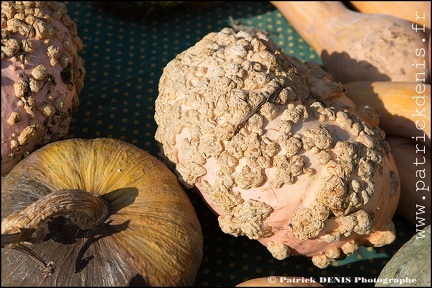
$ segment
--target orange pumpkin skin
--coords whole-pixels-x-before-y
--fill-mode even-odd
[[[156,158],[136,147],[120,140],[105,138],[98,139],[71,139],[48,144],[25,158],[6,176],[2,179],[2,219],[11,214],[21,210],[45,195],[63,189],[78,189],[100,196],[108,203],[111,214],[103,224],[88,230],[80,230],[64,217],[54,218],[48,225],[49,233],[42,243],[30,245],[34,252],[47,262],[54,261],[56,268],[51,276],[44,278],[35,263],[27,255],[12,249],[2,248],[2,286],[126,286],[130,285],[151,286],[188,286],[193,284],[202,259],[203,247],[203,238],[200,224],[189,199],[172,172]]]
[[[426,195],[429,194],[429,190],[431,186],[431,180],[430,173],[427,172],[431,164],[431,154],[430,149],[420,142],[407,137],[389,136],[387,140],[391,148],[401,179],[401,193],[400,200],[398,205],[397,212],[408,220],[414,225],[421,223],[429,226],[431,222],[431,204]]]

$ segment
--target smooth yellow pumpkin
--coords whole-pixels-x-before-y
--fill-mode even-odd
[[[2,225],[2,286],[84,286],[191,286],[194,282],[203,256],[203,239],[201,227],[193,206],[173,173],[155,157],[133,145],[117,139],[99,138],[95,139],[71,139],[48,144],[26,157],[2,180],[1,201]],[[43,274],[38,268],[43,268]]]

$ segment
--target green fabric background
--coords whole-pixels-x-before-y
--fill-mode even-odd
[[[284,49],[285,53],[305,61],[320,61],[316,53],[301,39],[297,33],[273,6],[268,1],[226,1],[207,7],[181,8],[144,17],[119,17],[115,11],[109,11],[100,5],[101,1],[87,2],[66,2],[69,16],[76,22],[79,36],[85,44],[80,54],[85,61],[86,75],[84,88],[80,96],[81,103],[78,111],[74,115],[70,130],[70,137],[90,138],[103,137],[112,137],[127,141],[157,156],[158,151],[154,138],[156,127],[153,117],[154,113],[154,102],[158,94],[158,82],[164,66],[179,53],[193,45],[209,32],[218,31],[230,25],[230,17],[238,24],[256,27],[270,31],[272,37],[278,45]],[[216,215],[211,212],[197,193],[187,190],[201,222],[204,236],[204,258],[194,285],[201,287],[232,287],[248,279],[273,275],[314,277],[318,282],[322,276],[326,281],[330,281],[331,277],[348,277],[352,283],[321,283],[325,286],[340,287],[373,287],[374,283],[354,283],[354,277],[363,277],[371,281],[376,278],[391,256],[407,241],[415,234],[415,227],[396,214],[394,221],[397,231],[397,240],[390,245],[379,248],[361,248],[354,254],[341,261],[335,262],[325,269],[320,269],[314,266],[309,258],[301,257],[290,257],[282,261],[274,259],[265,247],[258,242],[244,237],[236,237],[225,234],[219,228]]]

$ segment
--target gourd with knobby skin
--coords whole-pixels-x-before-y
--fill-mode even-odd
[[[143,150],[124,141],[107,138],[90,139],[69,139],[48,144],[34,152],[20,162],[2,179],[1,192],[2,286],[27,286],[31,287],[74,286],[90,287],[95,286],[192,286],[203,256],[203,238],[199,221],[190,200],[172,172],[160,161]]]
[[[373,82],[367,81],[361,81],[343,84],[346,90],[346,95],[358,105],[369,105],[377,112],[380,118],[379,123],[380,127],[385,131],[387,135],[407,137],[420,137],[430,148],[431,144],[431,90],[429,84],[410,82],[399,82],[377,81]]]
[[[222,31],[210,33],[191,47],[181,53],[166,65],[159,82],[159,94],[155,102],[156,140],[160,146],[161,156],[186,187],[196,189],[218,217],[222,231],[233,236],[246,236],[263,244],[275,258],[281,260],[293,255],[303,255],[311,258],[316,267],[325,268],[333,260],[352,253],[361,245],[382,246],[390,243],[396,238],[392,220],[399,198],[399,180],[396,167],[382,129],[374,125],[376,113],[359,107],[345,95],[343,85],[337,82],[315,62],[303,62],[287,55],[265,34],[258,31],[237,31],[225,27]]]
[[[344,83],[356,81],[383,81],[416,82],[417,73],[425,71],[415,66],[420,62],[415,52],[421,49],[427,50],[427,43],[422,39],[427,39],[427,34],[413,29],[408,21],[390,15],[376,14],[366,14],[353,11],[349,9],[340,1],[307,1],[303,2],[293,1],[270,1],[289,22],[306,42],[318,53],[325,69],[332,74],[335,80]],[[420,75],[430,83],[430,73]]]
[[[424,192],[430,190],[430,174],[428,170],[430,166],[430,158],[431,132],[430,119],[431,115],[430,106],[431,90],[428,84],[405,82],[373,82],[361,81],[344,84],[347,96],[358,105],[370,105],[380,116],[378,125],[387,133],[386,139],[390,146],[401,178],[401,198],[399,202],[397,212],[414,224],[418,223],[419,219],[423,219],[426,223],[430,223],[430,201],[423,200]]]
[[[1,89],[1,175],[5,175],[22,159],[35,150],[48,143],[67,137],[73,112],[79,107],[79,100],[78,96],[83,88],[85,75],[84,62],[79,53],[83,47],[83,43],[77,34],[77,27],[74,21],[68,16],[65,3],[54,1],[1,1],[2,12]]]

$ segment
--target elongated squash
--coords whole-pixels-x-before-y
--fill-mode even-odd
[[[428,43],[428,54],[427,52],[428,58],[428,64],[429,74],[430,76],[432,71],[431,58],[431,52],[432,54],[431,47],[431,32],[429,32]]]
[[[426,33],[413,30],[408,21],[390,15],[374,14],[367,14],[353,11],[349,9],[340,1],[327,2],[311,1],[300,2],[292,1],[270,1],[289,22],[300,35],[319,55],[326,70],[332,74],[335,80],[344,83],[356,81],[384,81],[415,82],[419,72],[423,72],[425,68],[414,65],[424,61],[424,65],[427,66],[427,41],[421,41],[428,38]],[[421,76],[430,82],[430,75],[429,72]],[[422,53],[420,57],[415,53]]]
[[[380,116],[380,126],[389,136],[417,137],[416,139],[426,143],[430,148],[431,144],[431,125],[430,121],[431,113],[430,107],[431,103],[431,90],[429,84],[410,82],[375,82],[361,81],[344,84],[346,91],[346,95],[358,105],[371,105]]]
[[[431,165],[431,158],[430,149],[419,143],[409,138],[403,137],[391,136],[386,139],[390,146],[400,176],[401,192],[400,198],[396,212],[408,220],[413,224],[425,226],[431,223],[430,191],[431,179],[430,169]]]
[[[360,12],[364,13],[379,14],[385,14],[395,16],[413,23],[417,23],[419,26],[422,25],[429,29],[431,28],[430,22],[431,10],[431,1],[350,1],[351,5]]]

